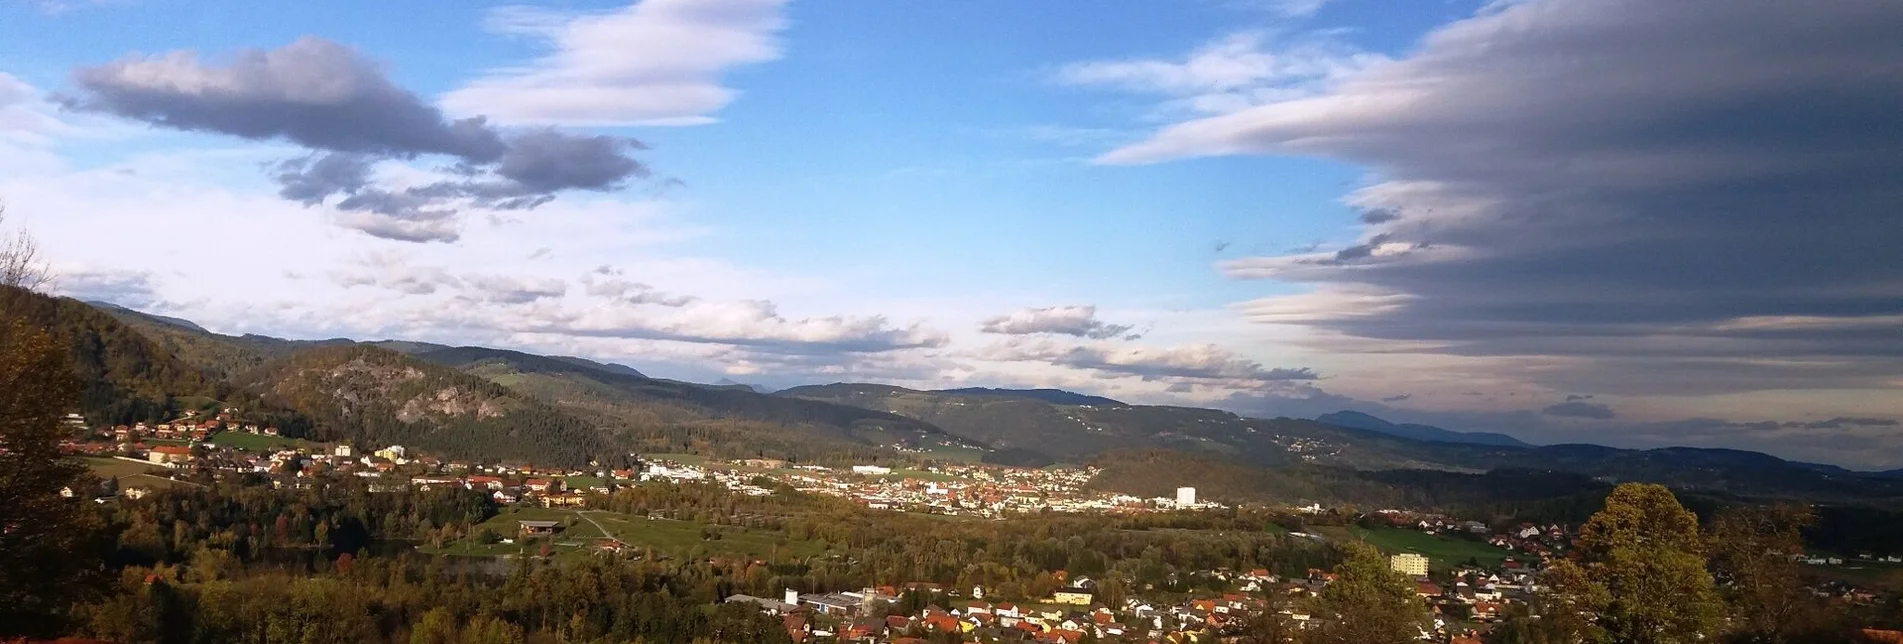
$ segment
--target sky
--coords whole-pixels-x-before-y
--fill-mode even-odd
[[[1502,431],[1534,443],[1730,447],[1861,468],[1903,468],[1903,38],[1903,3],[1584,0],[1287,0],[848,2],[809,0],[659,0],[509,4],[468,1],[264,3],[229,0],[0,0],[0,197],[8,224],[36,236],[56,268],[58,292],[191,319],[215,331],[306,338],[405,339],[589,356],[666,377],[778,387],[825,382],[881,382],[913,387],[1058,387],[1143,403],[1216,407],[1250,415],[1306,417],[1346,409],[1462,430]]]

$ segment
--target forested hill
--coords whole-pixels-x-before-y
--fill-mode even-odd
[[[1424,441],[1526,447],[1527,443],[1505,434],[1486,432],[1460,432],[1427,425],[1404,423],[1393,423],[1368,414],[1351,411],[1341,411],[1317,416],[1316,421],[1328,424],[1368,430]]]
[[[1034,399],[1049,403],[1063,405],[1120,406],[1126,403],[1105,397],[1082,394],[1059,389],[1040,388],[1036,389],[1009,389],[974,387],[965,388],[937,390],[937,393],[964,395],[991,396]]]
[[[1219,410],[1182,407],[1131,405],[1061,405],[1033,398],[914,390],[878,384],[844,383],[786,389],[776,395],[829,401],[899,414],[929,422],[954,434],[1002,448],[1039,453],[1058,460],[1081,461],[1106,452],[1130,449],[1165,448],[1222,454],[1253,465],[1268,466],[1302,463],[1328,464],[1367,469],[1406,467],[1449,467],[1443,462],[1422,458],[1423,443],[1376,432],[1332,426],[1299,419],[1254,419]]]
[[[1258,467],[1315,465],[1367,470],[1407,469],[1478,473],[1501,469],[1577,473],[1608,481],[1648,481],[1686,489],[1702,489],[1757,496],[1830,500],[1880,500],[1903,503],[1903,480],[1791,462],[1761,453],[1724,449],[1670,448],[1639,450],[1589,445],[1522,446],[1422,440],[1384,432],[1295,419],[1255,419],[1209,409],[1135,405],[1104,407],[1052,405],[1038,400],[920,391],[878,384],[851,383],[791,388],[778,393],[894,412],[928,421],[956,434],[995,445],[1037,452],[1060,460],[1083,461],[1116,451],[1166,449],[1221,458],[1223,462]]]
[[[295,341],[259,335],[232,336],[213,333],[194,323],[174,318],[152,315],[119,306],[101,305],[103,309],[121,322],[137,330],[177,359],[198,369],[209,379],[228,380],[304,349],[326,346],[343,346],[353,344],[351,340],[341,339],[310,341]]]
[[[629,427],[638,441],[650,451],[679,451],[683,449],[738,457],[783,456],[810,461],[837,452],[871,458],[865,447],[893,444],[924,448],[971,444],[917,419],[845,405],[761,394],[746,388],[712,386],[646,377],[612,365],[487,348],[460,347],[419,354],[419,358],[488,379],[557,406],[611,424]]]
[[[576,463],[590,456],[648,452],[689,452],[725,458],[766,457],[835,463],[900,458],[888,445],[920,451],[983,449],[988,460],[1018,464],[1081,462],[1121,450],[1173,450],[1255,467],[1324,466],[1367,471],[1405,469],[1476,473],[1499,469],[1567,471],[1609,481],[1639,480],[1736,494],[1815,499],[1903,500],[1903,478],[1786,461],[1755,452],[1684,448],[1634,450],[1586,445],[1519,446],[1446,442],[1298,419],[1258,419],[1210,409],[1137,405],[1062,392],[1031,390],[919,391],[874,383],[796,387],[768,396],[743,387],[704,385],[645,377],[632,368],[582,359],[394,340],[365,343],[342,339],[311,341],[214,334],[191,323],[8,289],[0,289],[0,315],[48,329],[69,347],[87,389],[82,410],[94,424],[165,420],[182,404],[234,403],[251,415],[290,430],[368,442],[395,442],[460,456]]]
[[[520,460],[575,466],[617,454],[601,431],[575,417],[490,381],[372,345],[352,345],[307,349],[240,377],[240,383],[268,404],[289,408],[314,420],[318,440],[346,440],[369,445],[400,444],[456,458]]]
[[[80,411],[92,424],[115,424],[155,417],[177,407],[176,397],[215,398],[227,392],[221,385],[139,332],[93,306],[71,299],[51,297],[8,286],[0,286],[0,323],[22,322],[49,331],[59,343],[69,347],[73,363],[84,384]]]

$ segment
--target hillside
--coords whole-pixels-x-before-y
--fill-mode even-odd
[[[625,430],[645,451],[687,451],[734,457],[789,457],[801,460],[875,457],[868,447],[886,445],[922,449],[969,444],[930,424],[909,418],[845,405],[759,394],[749,388],[702,385],[647,377],[610,365],[496,349],[462,347],[419,354],[419,358],[491,380],[560,408]]]
[[[1108,452],[1163,448],[1221,458],[1226,462],[1261,467],[1316,465],[1366,470],[1417,469],[1476,474],[1496,470],[1554,471],[1584,475],[1605,481],[1650,481],[1679,487],[1767,497],[1903,502],[1903,481],[1878,475],[1823,469],[1754,452],[1692,448],[1636,450],[1587,445],[1520,446],[1425,440],[1307,420],[1247,418],[1216,410],[1155,406],[1087,407],[1054,405],[1034,400],[919,391],[883,385],[837,384],[792,388],[778,394],[831,401],[901,414],[930,422],[953,433],[997,446],[1038,452],[1059,460],[1084,461]]]
[[[378,347],[353,345],[307,349],[240,377],[239,381],[268,404],[286,407],[311,418],[317,440],[348,440],[365,445],[399,444],[458,458],[477,460],[526,460],[578,467],[595,458],[624,452],[612,449],[609,438],[582,420],[490,381]]]
[[[1350,411],[1341,411],[1318,416],[1315,421],[1327,424],[1379,432],[1421,441],[1460,443],[1503,446],[1526,447],[1530,445],[1506,434],[1484,432],[1460,432],[1427,425],[1415,424],[1396,424],[1368,414]]]
[[[568,463],[612,445],[613,451],[688,452],[724,457],[769,457],[834,463],[895,458],[881,446],[968,456],[978,449],[991,462],[1038,465],[1056,460],[1082,462],[1113,451],[1167,449],[1256,467],[1325,466],[1367,471],[1401,469],[1478,473],[1501,469],[1570,472],[1606,481],[1642,480],[1739,495],[1903,503],[1903,478],[1787,461],[1751,451],[1685,448],[1634,450],[1588,445],[1524,446],[1474,433],[1395,424],[1362,415],[1332,414],[1324,421],[1248,418],[1217,410],[1136,405],[1054,390],[976,390],[920,391],[872,383],[798,387],[767,396],[743,386],[704,385],[649,378],[630,368],[585,359],[401,341],[356,344],[349,340],[295,341],[252,335],[226,337],[186,321],[6,289],[0,291],[0,311],[50,329],[70,347],[87,388],[82,410],[94,424],[161,419],[185,401],[225,400],[289,431],[411,444],[474,457],[531,458],[552,454]],[[475,396],[430,415],[427,397],[447,391]],[[345,363],[362,358],[364,364],[325,376]],[[377,381],[415,370],[421,376]],[[506,414],[485,414],[485,402]]]
[[[920,391],[884,385],[855,383],[797,387],[782,391],[776,395],[827,401],[885,411],[926,421],[959,436],[1003,448],[1039,453],[1058,460],[1081,461],[1108,451],[1159,447],[1213,453],[1255,465],[1320,463],[1368,469],[1445,466],[1419,457],[1420,443],[1378,433],[1294,419],[1253,419],[1218,410],[1180,407],[1129,405],[1087,406],[1054,404],[1033,398]]]
[[[1502,469],[1478,474],[1429,470],[1394,470],[1364,471],[1338,467],[1306,464],[1280,468],[1260,468],[1215,456],[1163,450],[1138,450],[1107,453],[1090,461],[1102,470],[1092,482],[1094,488],[1146,497],[1170,497],[1178,486],[1196,487],[1200,499],[1230,502],[1265,502],[1298,505],[1314,502],[1332,505],[1345,503],[1373,507],[1440,507],[1530,502],[1597,492],[1602,495],[1612,486],[1587,476],[1572,473]]]
[[[177,359],[198,369],[208,379],[226,381],[301,350],[323,346],[340,346],[352,344],[351,340],[294,341],[259,335],[233,336],[213,333],[194,323],[176,318],[157,316],[114,305],[94,305],[139,332]]]
[[[75,368],[83,383],[80,412],[93,424],[116,424],[159,419],[178,409],[176,398],[191,397],[217,399],[230,391],[128,325],[90,305],[77,300],[51,297],[12,287],[0,286],[0,321],[19,320],[51,332],[57,341],[69,347]]]
[[[1032,399],[1054,404],[1063,405],[1120,406],[1126,403],[1108,398],[1083,394],[1057,389],[1001,389],[977,387],[955,389],[937,390],[936,393],[961,395],[993,396]]]

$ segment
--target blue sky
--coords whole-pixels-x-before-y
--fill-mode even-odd
[[[191,318],[217,330],[297,336],[399,337],[594,355],[667,376],[776,385],[863,379],[913,386],[1061,386],[1139,401],[1217,406],[1253,414],[1312,415],[1344,408],[1554,442],[1732,445],[1833,462],[1896,467],[1868,450],[1899,440],[1897,311],[1895,283],[1867,270],[1897,233],[1870,205],[1888,197],[1847,177],[1888,171],[1889,138],[1857,142],[1788,119],[1784,99],[1864,130],[1898,85],[1866,62],[1895,48],[1876,32],[1900,16],[1880,3],[1813,11],[1761,8],[1717,17],[1620,1],[1378,2],[1371,0],[1214,0],[1173,3],[860,3],[742,0],[495,4],[460,2],[279,4],[148,0],[14,0],[0,4],[0,184],[9,223],[39,236],[62,275],[61,290]],[[1856,244],[1793,233],[1807,189]],[[1866,89],[1806,100],[1837,78],[1862,78]],[[1753,192],[1795,178],[1784,193]]]

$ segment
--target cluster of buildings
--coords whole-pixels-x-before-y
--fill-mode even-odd
[[[1143,498],[1094,490],[1087,485],[1100,471],[1093,467],[1026,468],[973,464],[936,466],[907,475],[877,464],[835,468],[811,465],[792,465],[773,459],[749,459],[730,462],[693,465],[664,461],[650,462],[641,480],[712,481],[742,494],[765,495],[772,491],[757,484],[762,477],[803,492],[853,499],[870,509],[915,511],[939,514],[993,518],[1036,512],[1144,512],[1171,509],[1223,507],[1219,504],[1197,500],[1195,488],[1180,488],[1173,498]]]
[[[1096,601],[1092,589],[1079,587],[1064,588],[1037,605],[984,602],[982,588],[973,588],[969,594],[945,593],[946,598],[967,598],[928,605],[906,614],[895,609],[903,589],[936,589],[936,585],[915,583],[900,587],[867,588],[858,592],[808,593],[787,590],[783,598],[762,598],[736,594],[725,599],[727,603],[751,604],[767,614],[778,616],[795,642],[828,641],[874,643],[926,642],[953,632],[963,641],[1024,641],[1074,644],[1081,641],[1203,642],[1237,616],[1262,609],[1265,600],[1235,592],[1162,606],[1134,598],[1113,606]]]

